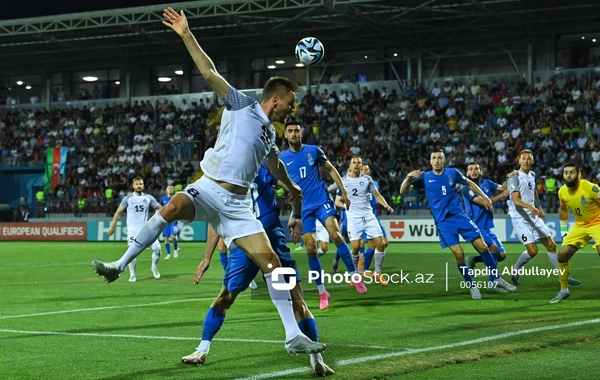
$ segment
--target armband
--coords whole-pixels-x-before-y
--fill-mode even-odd
[[[293,213],[291,214],[292,218],[297,219],[301,219],[301,216],[297,214]]]

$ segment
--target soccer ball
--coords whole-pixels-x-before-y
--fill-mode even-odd
[[[298,42],[295,49],[295,56],[299,62],[305,65],[314,65],[319,63],[323,59],[324,55],[324,46],[317,38],[313,37],[305,37]]]

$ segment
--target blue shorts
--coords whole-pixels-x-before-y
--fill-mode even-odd
[[[348,234],[347,225],[347,218],[346,218],[341,221],[341,235],[344,237],[349,238]]]
[[[334,206],[333,201],[329,200],[324,204],[312,209],[304,210],[302,212],[302,222],[303,226],[302,233],[303,235],[307,233],[312,233],[316,232],[316,221],[317,219],[325,226],[327,219],[332,216],[336,217],[339,221],[339,216],[335,210]]]
[[[178,223],[177,221],[168,224],[163,231],[162,236],[164,237],[168,237],[177,236],[178,232]]]
[[[241,249],[236,247],[230,250],[229,261],[223,280],[223,285],[227,288],[229,292],[241,292],[247,289],[250,283],[256,276],[259,271],[258,267]],[[276,226],[275,228],[265,229],[270,242],[283,267],[287,267],[294,268],[296,275],[296,281],[300,283],[301,279],[295,261],[291,256],[290,252],[282,226]]]
[[[465,215],[452,215],[440,223],[437,224],[441,247],[446,248],[460,243],[459,234],[468,242],[472,242],[481,236],[480,230],[473,221],[472,221]]]
[[[502,253],[506,252],[505,249],[503,245],[493,231],[488,229],[481,229],[480,231],[483,238],[486,244],[491,247],[491,246],[495,244],[498,248],[498,252]]]
[[[378,218],[377,217],[378,222],[383,234],[383,238],[387,238],[387,233],[385,229],[381,223],[380,219]],[[362,238],[364,242],[368,242],[370,239],[369,240],[366,234],[366,231],[363,231],[363,233],[361,237]]]

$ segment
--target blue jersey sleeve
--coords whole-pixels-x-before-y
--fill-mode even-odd
[[[278,182],[278,180],[268,169],[267,172],[265,176],[265,181],[272,186],[276,187]]]
[[[316,161],[318,164],[319,165],[324,165],[328,160],[324,152],[323,151],[320,147],[316,147]]]
[[[411,185],[418,189],[423,189],[424,187],[424,183],[423,176],[422,176],[418,178],[413,180],[411,183]]]
[[[493,192],[498,192],[501,185],[498,184],[490,180],[486,179],[485,181],[487,181],[489,187],[492,191]]]
[[[471,201],[475,198],[479,196],[479,195],[472,190],[467,186],[465,185],[462,190],[463,194],[464,197]]]
[[[467,185],[467,179],[459,170],[455,169],[454,170],[455,183],[461,184],[463,185]]]

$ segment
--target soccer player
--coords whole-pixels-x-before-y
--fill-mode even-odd
[[[124,197],[115,213],[108,232],[109,237],[113,235],[116,224],[124,211],[127,211],[126,226],[127,224],[128,246],[132,245],[136,236],[148,220],[150,208],[159,210],[163,208],[152,195],[143,193],[144,187],[144,180],[140,177],[135,177],[132,182],[133,192]],[[157,266],[161,253],[161,246],[157,238],[149,245],[153,252],[152,257],[151,271],[155,279],[159,279],[160,275]],[[130,275],[129,282],[136,282],[136,268],[137,260],[133,259],[129,264]]]
[[[535,161],[532,150],[524,149],[519,154],[519,161],[520,167],[517,174],[508,178],[507,184],[510,197],[508,201],[509,212],[514,230],[526,249],[520,256],[511,269],[511,277],[514,284],[518,285],[520,281],[519,269],[538,254],[537,239],[543,244],[547,250],[549,258],[554,267],[558,270],[558,260],[555,243],[544,221],[546,217],[537,193],[535,173],[531,169]],[[580,281],[569,278],[569,285],[579,285]]]
[[[249,256],[263,272],[271,300],[278,311],[285,329],[285,347],[288,352],[320,353],[327,347],[323,344],[314,342],[302,334],[296,323],[289,291],[281,288],[275,289],[271,272],[281,265],[269,242],[262,225],[251,212],[251,201],[248,195],[252,182],[257,175],[259,167],[265,159],[272,173],[287,187],[291,198],[301,197],[301,189],[291,181],[279,157],[279,151],[275,142],[276,133],[272,122],[284,123],[295,107],[297,84],[287,78],[273,77],[268,80],[263,90],[263,101],[259,103],[235,89],[219,74],[213,62],[202,49],[189,29],[185,14],[169,8],[164,10],[165,24],[181,37],[200,72],[225,105],[221,122],[221,129],[214,147],[207,150],[201,164],[204,175],[198,180],[173,196],[170,202],[147,222],[123,256],[117,262],[105,263],[95,260],[92,265],[98,274],[102,276],[109,282],[115,281],[128,263],[139,255],[141,251],[155,240],[168,223],[177,220],[204,220],[211,224],[228,246],[233,242]],[[292,224],[300,221],[292,217]]]
[[[483,201],[480,196],[464,185],[463,190],[463,196],[467,216],[477,225],[485,242],[494,256],[497,262],[503,261],[506,257],[506,252],[504,247],[496,235],[491,229],[494,228],[493,211],[486,209]],[[508,191],[506,187],[498,184],[488,179],[483,179],[481,169],[479,163],[472,162],[467,165],[467,178],[479,186],[482,191],[488,196],[493,204],[503,199],[508,197]],[[469,256],[465,259],[468,265],[472,270],[477,263],[483,262],[483,258],[480,256]],[[496,192],[499,192],[494,196],[491,194]]]
[[[576,251],[586,246],[590,239],[594,239],[594,246],[600,256],[600,186],[581,178],[581,169],[575,163],[567,163],[563,169],[564,184],[559,190],[558,195],[560,202],[559,216],[563,241],[558,257],[558,266],[561,289],[558,295],[549,303],[557,303],[569,297],[570,293],[568,286],[570,268],[569,261]],[[574,227],[568,232],[568,208],[574,214],[576,222]]]
[[[364,232],[361,241],[361,247],[358,251],[362,250],[363,258],[359,259],[359,271],[367,271],[364,273],[368,276],[372,274],[369,270],[370,264],[375,252],[376,246],[368,237]],[[387,236],[387,232],[383,226],[380,219],[377,208],[378,202],[376,198],[371,193],[369,196],[370,202],[373,212],[382,231],[383,246],[385,250],[388,247],[389,243]],[[371,176],[371,171],[368,164],[363,163],[361,171],[362,175]],[[377,181],[373,180],[375,188],[379,191],[380,187]],[[364,249],[364,244],[368,242],[368,248]]]
[[[291,179],[301,187],[303,195],[303,201],[301,218],[303,227],[302,236],[306,246],[310,270],[322,274],[322,268],[318,256],[315,237],[316,225],[316,219],[320,220],[327,230],[348,270],[352,274],[357,273],[351,257],[350,249],[341,236],[336,212],[333,201],[329,196],[327,187],[319,174],[319,166],[324,166],[340,189],[342,200],[349,206],[348,196],[338,172],[318,146],[302,144],[302,129],[298,121],[290,121],[285,124],[285,137],[289,145],[289,149],[281,153],[281,159],[285,164]],[[321,275],[315,280],[320,296],[320,309],[324,310],[328,307],[330,296],[322,282]],[[367,290],[363,283],[360,281],[351,283],[359,293],[365,293]]]
[[[279,209],[277,205],[274,189],[278,182],[263,164],[259,169],[258,175],[254,181],[252,191],[253,211],[263,225],[271,244],[279,258],[283,267],[293,268],[296,273],[296,287],[291,291],[292,301],[297,323],[302,332],[313,340],[318,341],[319,337],[316,322],[303,299],[299,276],[295,261],[291,256],[286,240],[285,234],[279,218]],[[207,358],[212,340],[224,323],[227,310],[231,308],[239,293],[245,290],[249,285],[251,280],[257,275],[259,268],[238,248],[232,248],[230,252],[229,265],[223,279],[223,286],[220,293],[213,303],[208,311],[203,325],[202,340],[194,353],[182,358],[183,362],[189,364],[203,364]],[[204,258],[198,267],[194,283],[198,283],[209,266],[214,248],[215,232],[210,227],[208,240]],[[323,361],[321,354],[311,354],[310,359],[314,372],[318,376],[331,375],[335,373]],[[301,203],[298,198],[291,206],[296,214],[301,213]]]
[[[484,263],[492,269],[497,269],[497,264],[481,236],[480,232],[475,223],[464,214],[460,201],[460,196],[456,188],[457,184],[466,185],[481,197],[485,208],[492,211],[492,203],[488,196],[473,182],[467,179],[461,172],[454,168],[445,168],[445,154],[441,151],[432,152],[429,160],[433,170],[422,173],[419,169],[409,173],[401,185],[400,193],[404,194],[415,188],[424,188],[430,204],[432,214],[439,233],[441,248],[449,247],[457,262],[458,269],[466,282],[473,299],[482,299],[481,294],[475,283],[465,262],[464,252],[459,241],[459,233],[466,241],[471,243],[484,259]],[[497,289],[501,288],[507,291],[514,291],[516,288],[508,283],[495,273],[493,280],[494,284],[488,288],[492,292],[505,292]]]
[[[343,183],[348,192],[351,204],[346,212],[348,223],[348,234],[351,243],[353,258],[358,261],[359,246],[364,232],[369,240],[372,240],[376,247],[374,254],[375,260],[375,270],[372,274],[376,282],[384,286],[388,285],[387,281],[381,276],[382,266],[385,255],[385,249],[382,230],[378,221],[374,214],[370,201],[372,195],[377,201],[389,211],[393,210],[376,188],[371,177],[361,173],[362,169],[362,157],[355,156],[351,158],[349,174],[343,178]]]
[[[178,232],[178,220],[169,224],[165,229],[162,234],[165,240],[166,255],[165,260],[171,259],[171,249],[170,242],[173,241],[173,250],[174,258],[177,258],[179,253],[177,236]],[[166,194],[162,197],[160,202],[163,207],[167,205],[170,200],[171,200],[175,193],[174,186],[170,185],[166,187]]]

